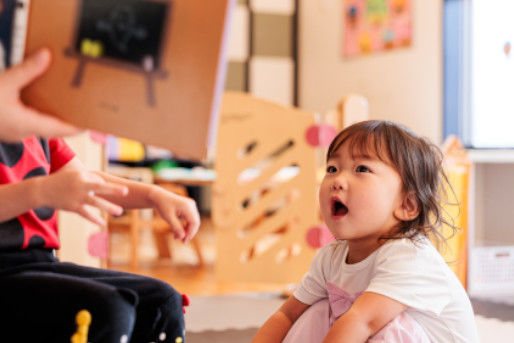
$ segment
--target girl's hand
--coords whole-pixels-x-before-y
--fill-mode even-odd
[[[158,211],[159,215],[170,225],[175,238],[180,239],[185,243],[192,239],[197,232],[200,224],[200,218],[196,203],[192,199],[180,196],[156,186],[149,192],[149,198],[152,203],[154,208]]]
[[[125,196],[128,192],[128,187],[117,184],[107,182],[97,174],[89,171],[76,169],[66,169],[41,178],[39,184],[39,202],[44,206],[60,209],[77,213],[86,219],[100,226],[104,226],[106,224],[104,219],[89,207],[94,207],[107,212],[112,215],[121,215],[123,208],[102,198],[102,196]]]
[[[64,136],[79,133],[79,129],[58,119],[24,105],[20,99],[20,93],[23,88],[30,84],[47,70],[50,64],[51,56],[48,49],[42,49],[31,56],[19,65],[12,67],[0,73],[0,119],[2,123],[0,126],[0,140],[13,142],[18,141],[28,136],[35,135],[47,137],[58,136]]]

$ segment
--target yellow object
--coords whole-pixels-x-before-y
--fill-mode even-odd
[[[359,41],[359,46],[360,44],[361,51],[366,53],[371,51],[372,49],[372,44],[370,35],[368,33],[364,33],[360,36]]]
[[[71,337],[71,343],[87,343],[88,339],[88,332],[89,328],[92,318],[90,313],[86,310],[82,310],[77,313],[76,317],[77,329],[76,333]]]
[[[88,39],[83,39],[81,42],[81,53],[86,56],[90,57],[95,58],[101,57],[103,54],[103,45],[101,41],[95,41]]]
[[[143,144],[137,141],[129,139],[123,138],[119,138],[119,159],[122,161],[142,161],[145,157],[145,149]]]
[[[406,1],[404,0],[393,0],[392,2],[392,6],[395,8],[399,9],[403,9],[406,5]]]
[[[448,265],[455,273],[463,285],[466,286],[467,252],[468,218],[469,179],[471,168],[471,161],[468,156],[466,151],[462,146],[457,137],[449,136],[443,146],[443,151],[445,155],[444,166],[449,182],[453,189],[446,192],[449,197],[448,204],[443,205],[445,219],[462,230],[455,235],[451,236],[452,232],[451,228],[443,226],[442,232],[444,236],[450,238],[441,247],[440,251]]]
[[[175,343],[182,343],[183,342],[183,338],[182,337],[178,337],[175,339]]]

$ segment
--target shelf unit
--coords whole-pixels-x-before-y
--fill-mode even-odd
[[[483,297],[512,297],[514,293],[514,221],[512,217],[514,213],[514,150],[472,149],[467,152],[473,163],[473,167],[470,176],[469,226],[468,245],[469,250],[468,271],[468,291],[472,296]]]

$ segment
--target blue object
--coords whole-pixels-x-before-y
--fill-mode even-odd
[[[462,141],[463,137],[463,92],[462,83],[463,73],[462,69],[463,59],[463,45],[462,41],[463,13],[462,0],[446,0],[444,4],[443,19],[443,69],[444,73],[443,80],[443,137],[444,139],[450,135],[457,135]]]

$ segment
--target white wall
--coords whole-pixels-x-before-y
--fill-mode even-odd
[[[413,0],[413,38],[411,47],[346,60],[342,55],[343,19],[343,0],[300,0],[299,27],[299,95],[300,107],[310,110],[324,112],[334,107],[342,96],[349,93],[360,93],[368,98],[372,119],[388,119],[403,123],[418,133],[439,143],[442,137],[442,0]]]
[[[63,211],[58,211],[58,221],[61,246],[58,252],[59,259],[64,262],[71,262],[87,266],[96,267],[101,267],[101,259],[91,256],[88,251],[88,241],[90,236],[100,231],[99,227],[75,213]],[[80,161],[90,170],[102,170],[104,155],[101,145],[92,141],[89,136],[89,133],[86,132],[76,136],[66,138],[67,143],[72,149]],[[97,211],[95,208],[91,210]]]

